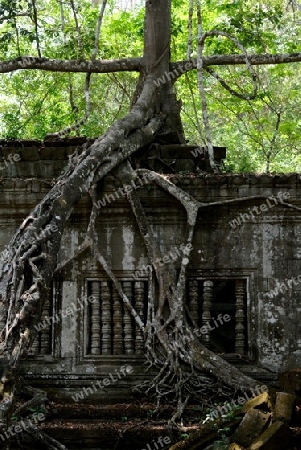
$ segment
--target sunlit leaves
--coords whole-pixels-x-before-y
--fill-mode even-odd
[[[214,145],[227,145],[226,169],[240,171],[251,170],[266,171],[269,156],[269,170],[301,170],[301,124],[299,118],[301,72],[300,64],[255,67],[260,83],[258,95],[254,101],[248,102],[235,98],[210,76],[205,73],[205,85]],[[0,130],[2,136],[14,138],[43,138],[48,133],[57,131],[73,124],[85,114],[85,100],[83,91],[85,80],[85,74],[67,74],[31,71],[21,71],[8,75],[1,75]],[[202,0],[203,26],[205,32],[214,29],[228,32],[242,42],[249,53],[280,53],[300,51],[300,12],[287,9],[283,0],[264,0],[260,2],[253,0]],[[120,73],[115,75],[92,75],[91,88],[92,114],[79,131],[83,134],[94,137],[103,133],[118,117],[122,117],[128,110],[137,80],[137,74]],[[144,18],[143,8],[132,11],[116,7],[116,1],[109,0],[100,36],[98,58],[107,59],[141,56],[143,52]],[[37,0],[39,37],[42,56],[61,59],[81,58],[74,18],[69,0],[63,0],[64,25],[62,19],[59,0]],[[32,5],[30,0],[2,0],[0,4],[0,53],[3,60],[25,55],[37,56],[36,38],[32,16]],[[182,117],[187,139],[191,142],[203,144],[203,128],[200,99],[197,89],[196,71],[192,71],[187,78],[181,77],[175,86],[177,93],[183,104]],[[171,56],[173,61],[186,59],[187,39],[188,0],[172,0]],[[93,7],[91,0],[74,0],[86,58],[90,58],[94,49],[95,28],[100,5]],[[244,65],[237,67],[216,67],[216,72],[234,89],[242,93],[249,92],[251,87],[250,76]],[[205,54],[241,53],[233,43],[223,37],[213,37],[206,41]],[[194,16],[193,25],[193,50],[196,51],[197,33],[197,22]],[[70,99],[70,81],[72,85],[73,108]],[[278,113],[281,122],[276,128]]]
[[[1,75],[0,132],[2,136],[13,138],[44,138],[47,133],[55,132],[72,124],[85,115],[85,99],[83,90],[85,81],[85,74],[72,74],[70,79],[68,74],[31,71],[21,71],[11,74]],[[137,75],[123,73],[114,79],[99,75],[92,76],[92,89],[91,93],[92,113],[87,123],[81,127],[80,132],[93,137],[103,133],[114,121],[128,111],[130,100],[135,88]],[[81,58],[78,46],[77,33],[69,1],[63,1],[63,9],[64,23],[62,20],[60,3],[56,0],[37,1],[39,32],[43,56],[61,59]],[[104,59],[110,59],[131,56],[141,56],[143,49],[143,11],[126,12],[114,7],[114,2],[110,1],[101,32],[98,56]],[[34,27],[30,12],[30,2],[24,1],[13,2],[5,1],[0,3],[0,10],[6,18],[0,25],[0,57],[4,60],[23,55],[37,55]],[[77,15],[82,35],[84,50],[87,58],[91,57],[94,48],[96,23],[99,11],[98,7],[92,7],[91,0],[75,1]],[[70,80],[72,84],[73,102],[77,111],[77,118],[70,102]]]
[[[301,152],[300,125],[298,121],[300,107],[299,106],[300,78],[301,72],[299,63],[256,68],[260,83],[258,95],[254,101],[248,102],[235,98],[208,76],[205,77],[205,88],[209,109],[210,120],[214,144],[227,146],[226,169],[239,171],[252,170],[262,171],[293,170],[300,169]],[[214,29],[226,31],[237,38],[245,47],[249,53],[255,53],[300,51],[300,31],[295,19],[282,1],[266,0],[259,3],[252,0],[240,1],[202,0],[203,28],[205,32]],[[182,116],[188,138],[191,142],[202,143],[204,131],[202,121],[201,105],[196,88],[196,78],[190,76],[191,84],[195,89],[192,93],[184,79],[180,79],[177,84],[177,91],[183,102]],[[244,66],[227,68],[217,67],[217,73],[235,89],[241,92],[249,91],[250,77]],[[206,40],[205,54],[236,53],[240,52],[231,42],[221,37]],[[183,17],[184,6],[174,11],[174,17]],[[187,42],[187,30],[183,30],[181,43]],[[177,42],[175,56],[179,59],[179,49],[184,48]],[[194,46],[196,42],[196,22],[194,22]],[[187,1],[186,8],[186,19],[188,5]]]

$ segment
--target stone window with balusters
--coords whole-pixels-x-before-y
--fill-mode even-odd
[[[192,325],[199,331],[198,335],[203,344],[217,353],[246,355],[248,351],[248,339],[246,285],[246,279],[203,279],[199,277],[189,277],[187,283],[187,304]],[[86,306],[83,335],[83,356],[96,357],[113,355],[134,356],[144,356],[143,335],[122,300],[111,280],[105,277],[84,279],[86,295],[93,301],[86,302]],[[145,324],[147,312],[147,302],[149,283],[148,279],[135,280],[131,276],[119,278],[123,291],[139,315],[141,319]],[[31,355],[46,355],[52,353],[52,338],[55,324],[51,323],[39,332],[31,350]],[[51,316],[53,309],[53,298],[50,294],[45,303],[42,317]],[[229,316],[227,322],[222,320],[225,315]]]

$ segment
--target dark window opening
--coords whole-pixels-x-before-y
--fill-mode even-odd
[[[218,280],[199,280],[191,278],[188,282],[187,291],[190,314],[198,328],[198,336],[203,343],[214,352],[230,354],[232,353],[247,354],[248,347],[247,324],[247,304],[246,281],[242,279]]]

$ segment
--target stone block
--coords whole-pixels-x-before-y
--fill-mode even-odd
[[[63,160],[67,159],[66,157],[65,148],[63,147],[44,147],[42,148],[41,149],[41,159],[44,160]]]
[[[291,420],[296,398],[294,395],[288,394],[284,392],[278,392],[277,391],[276,396],[275,415],[278,420],[289,423]]]
[[[39,171],[40,175],[40,177],[45,178],[55,178],[60,175],[64,168],[64,166],[67,166],[67,161],[40,161]]]
[[[15,180],[11,179],[5,179],[3,183],[3,188],[4,186],[5,191],[14,191],[15,189]]]
[[[270,175],[266,174],[262,174],[256,177],[257,184],[254,179],[254,184],[264,187],[273,187],[274,183],[273,177]]]
[[[293,178],[294,185],[296,182],[296,174],[278,174],[274,176],[274,182],[276,187],[283,187],[290,186],[291,182],[292,182],[291,180],[292,176]]]
[[[294,393],[298,395],[299,397],[301,394],[301,368],[296,368],[281,373],[278,375],[279,381],[279,385],[281,389],[287,392]]]
[[[245,185],[245,186],[249,186],[249,179],[248,174],[230,174],[228,180],[228,186],[231,187]]]
[[[244,412],[246,412],[252,408],[258,407],[262,407],[264,409],[268,409],[270,406],[270,404],[268,392],[263,392],[262,394],[250,400],[246,403],[243,406],[241,411]]]
[[[246,413],[242,421],[237,429],[233,435],[232,434],[231,440],[243,446],[248,447],[264,430],[268,425],[271,417],[271,413],[266,413],[261,411],[257,409],[252,408]]]
[[[291,174],[287,174],[287,178],[288,184],[290,188],[295,188],[297,183],[297,174],[295,173],[289,173]]]
[[[2,152],[1,150],[2,156],[6,161],[10,155],[20,155],[20,150],[19,148],[11,147],[2,147]]]
[[[206,179],[204,175],[200,175],[200,177],[198,178],[192,179],[193,183],[192,183],[194,187],[198,187],[199,188],[201,193],[204,194],[204,190],[203,190],[206,186]]]
[[[33,193],[37,193],[40,192],[41,188],[41,185],[40,180],[35,180],[37,179],[33,180],[32,181],[32,191]]]
[[[257,187],[260,183],[260,179],[258,175],[254,173],[249,173],[249,183],[250,187],[254,186],[255,184]]]
[[[293,434],[289,427],[285,423],[278,421],[276,421],[267,429],[249,446],[248,450],[285,450],[286,446],[290,444],[291,440],[292,440]]]
[[[247,186],[241,186],[243,187],[239,187],[238,192],[239,193],[238,196],[241,197],[249,197],[250,195],[250,188]]]
[[[74,146],[68,146],[64,148],[65,152],[65,156],[66,154],[65,158],[68,159],[68,156],[74,155],[72,154],[75,152],[76,148],[81,154],[82,150],[81,148],[78,148]]]
[[[30,163],[22,160],[15,165],[18,177],[23,178],[35,177],[40,173],[38,165],[39,163],[38,161]]]
[[[27,184],[26,180],[20,178],[16,178],[15,181],[15,187],[16,191],[21,191],[25,192],[27,191]],[[23,194],[20,192],[21,196]]]
[[[33,147],[27,147],[21,148],[19,154],[20,152],[21,159],[25,161],[31,161],[40,160],[40,153],[37,147],[35,146],[31,146]]]

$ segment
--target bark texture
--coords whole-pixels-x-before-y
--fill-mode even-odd
[[[24,56],[12,60],[0,62],[0,73],[7,73],[24,69],[34,69],[55,72],[80,73],[108,73],[129,71],[140,72],[143,67],[144,58],[127,58],[115,60],[62,60],[46,58],[41,58],[29,56]],[[301,53],[296,53],[288,54],[258,54],[248,55],[251,65],[260,65],[279,64],[297,62],[301,62]],[[203,56],[203,66],[236,65],[241,65],[245,64],[245,60],[244,55],[236,54]],[[180,75],[198,67],[196,58],[191,59],[175,62],[171,62],[169,70],[173,71],[183,69]],[[190,63],[189,68],[185,69],[185,65]]]

